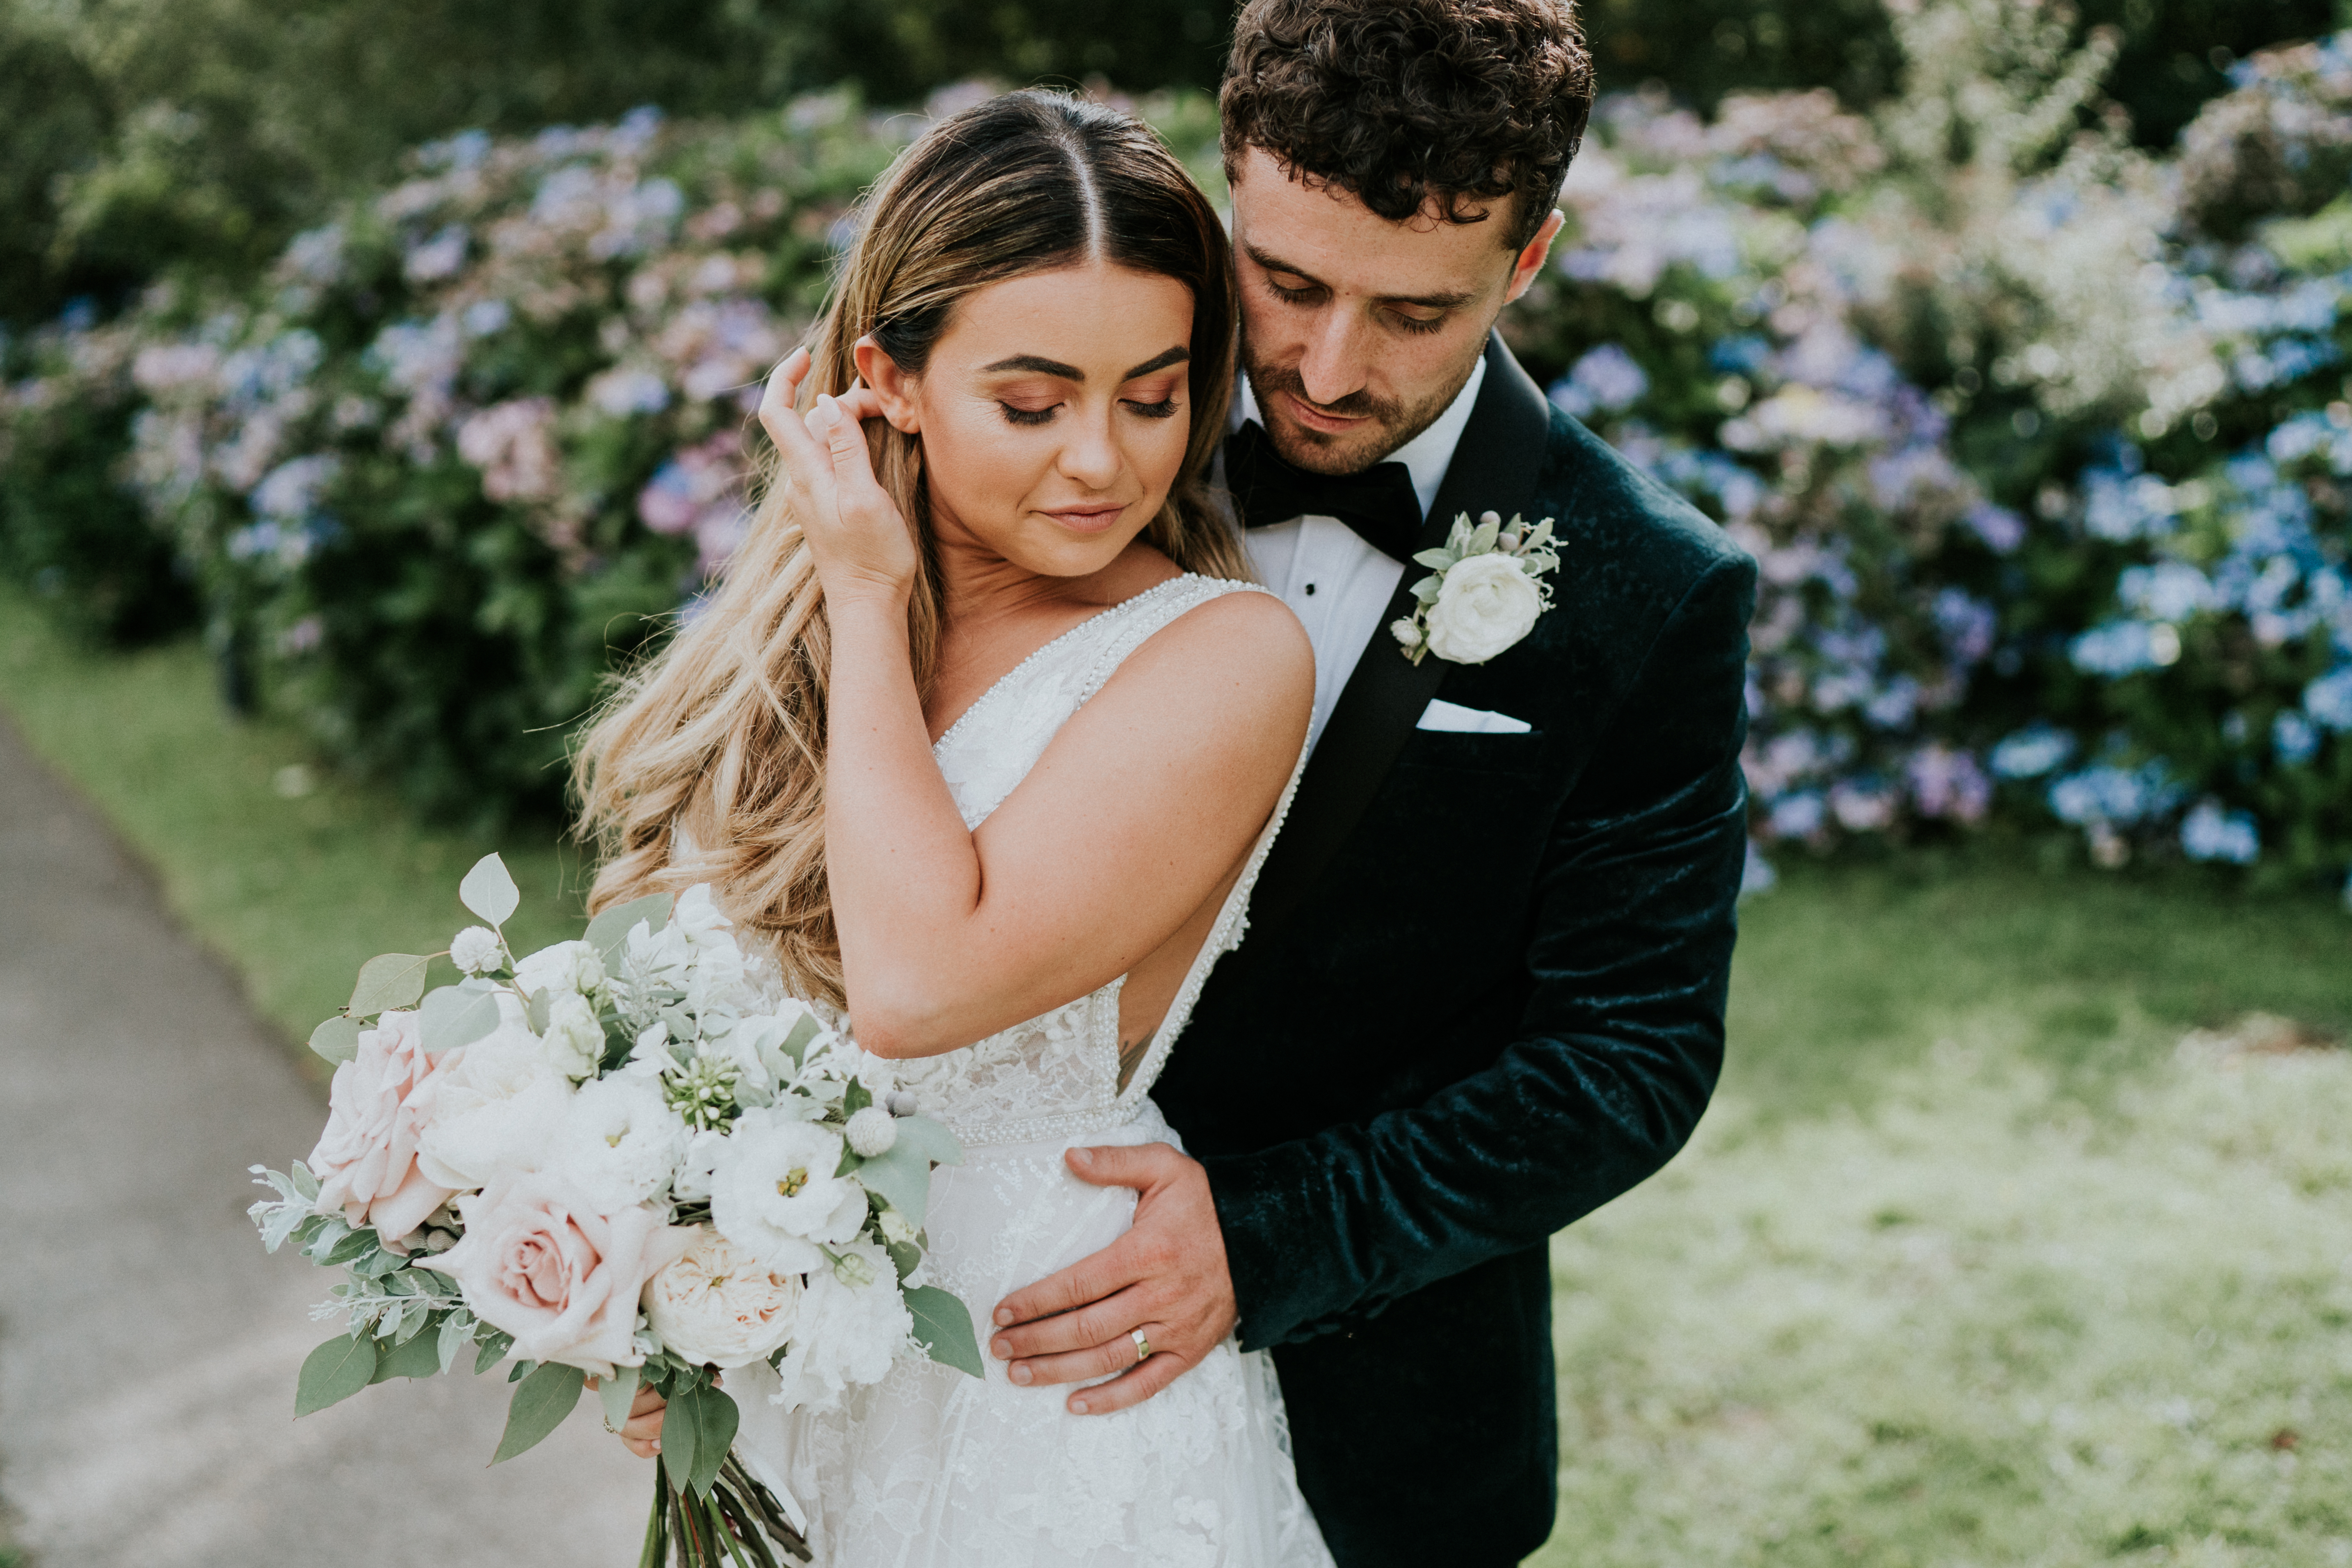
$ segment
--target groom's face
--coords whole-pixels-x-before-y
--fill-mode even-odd
[[[1242,359],[1267,430],[1282,456],[1307,471],[1334,474],[1359,472],[1388,456],[1435,421],[1465,383],[1502,307],[1523,293],[1539,270],[1562,218],[1554,212],[1527,247],[1514,252],[1500,242],[1511,214],[1501,208],[1478,224],[1450,223],[1429,210],[1400,223],[1381,217],[1340,186],[1300,183],[1262,147],[1247,148],[1232,187],[1236,265],[1243,321]]]

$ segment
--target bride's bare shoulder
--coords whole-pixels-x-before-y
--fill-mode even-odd
[[[1172,618],[1130,656],[1105,689],[1107,698],[1123,685],[1136,700],[1162,711],[1171,701],[1209,704],[1231,718],[1283,727],[1295,715],[1301,735],[1314,690],[1314,655],[1304,628],[1289,607],[1271,593],[1236,589],[1200,603]]]

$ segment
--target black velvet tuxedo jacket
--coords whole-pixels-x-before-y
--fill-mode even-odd
[[[1273,1347],[1288,1406],[1301,1484],[1342,1567],[1514,1562],[1544,1541],[1555,1518],[1558,1460],[1547,1239],[1657,1171],[1692,1132],[1717,1080],[1744,847],[1744,667],[1755,567],[1714,525],[1550,405],[1496,338],[1486,377],[1422,538],[1436,544],[1457,512],[1552,517],[1560,542],[1554,605],[1526,639],[1482,666],[1407,662],[1383,628],[1362,655],[1319,742],[1253,901],[1248,940],[1215,971],[1153,1095],[1210,1174],[1247,1348]],[[1528,734],[1419,731],[1421,711],[1436,696],[1528,721]]]

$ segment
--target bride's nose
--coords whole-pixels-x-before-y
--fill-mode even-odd
[[[1108,489],[1122,470],[1125,460],[1114,437],[1108,411],[1101,416],[1070,420],[1066,426],[1070,434],[1059,455],[1057,468],[1066,477],[1094,490]]]

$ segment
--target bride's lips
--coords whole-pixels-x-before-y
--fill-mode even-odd
[[[1326,434],[1339,434],[1352,430],[1369,422],[1365,416],[1338,416],[1324,412],[1292,393],[1284,393],[1283,396],[1293,417],[1311,430]]]
[[[1066,528],[1079,533],[1094,533],[1106,531],[1121,516],[1126,509],[1124,505],[1105,505],[1061,509],[1041,509],[1042,513]]]

